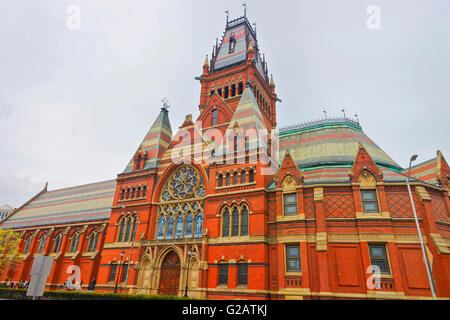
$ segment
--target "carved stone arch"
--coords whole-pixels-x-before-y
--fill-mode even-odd
[[[297,186],[298,185],[296,180],[292,175],[288,174],[284,177],[284,178],[281,185],[283,191],[292,191],[296,190]]]
[[[184,269],[185,260],[183,258],[183,254],[180,248],[174,245],[169,245],[160,251],[155,259],[154,264],[153,262],[152,288],[156,290],[157,294],[161,288],[161,280],[167,281],[161,278],[161,274],[163,271],[163,263],[168,255],[172,253],[176,254],[180,263],[179,270],[178,293],[174,294],[180,294],[183,282],[183,278],[180,271]]]
[[[377,179],[376,181],[376,177],[369,169],[365,169],[361,171],[358,177],[358,182],[361,188],[362,187],[376,187]]]

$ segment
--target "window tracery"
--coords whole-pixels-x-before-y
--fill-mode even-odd
[[[164,186],[161,194],[157,224],[157,239],[174,239],[196,237],[202,237],[204,202],[203,198],[205,195],[205,183],[199,171],[192,166],[184,165],[174,171],[168,179]]]

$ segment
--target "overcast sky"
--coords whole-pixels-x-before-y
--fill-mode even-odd
[[[159,112],[162,98],[167,97],[171,105],[169,116],[175,132],[188,112],[198,117],[200,83],[193,78],[201,74],[205,55],[210,55],[215,39],[222,36],[225,24],[225,10],[229,10],[231,20],[243,14],[242,1],[160,1],[0,0],[0,205],[7,203],[17,208],[43,188],[47,180],[50,190],[115,178],[125,167]],[[252,23],[256,21],[258,41],[275,81],[276,91],[283,103],[278,103],[277,124],[284,125],[321,118],[325,108],[328,115],[340,116],[342,107],[351,117],[357,112],[364,132],[402,166],[406,167],[412,154],[419,153],[418,162],[434,158],[439,148],[450,161],[450,5],[448,0],[370,0],[328,0],[266,1],[247,0],[247,16]],[[80,7],[80,29],[69,29],[66,22],[74,15],[66,11],[71,4]],[[380,29],[368,29],[367,20],[374,16],[366,11],[371,4],[380,8]]]

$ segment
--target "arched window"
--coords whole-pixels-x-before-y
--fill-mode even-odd
[[[183,232],[183,217],[180,213],[178,217],[177,216],[175,231],[175,238],[182,238]]]
[[[205,195],[206,188],[203,177],[200,173],[194,166],[187,165],[183,165],[173,171],[165,183],[161,193],[160,200],[159,209],[167,221],[165,234],[164,238],[169,239],[175,238],[190,237],[194,234],[195,237],[201,237],[202,233],[203,220],[204,200],[202,199]]]
[[[99,235],[97,231],[93,231],[90,235],[89,237],[89,241],[88,246],[86,251],[89,252],[94,252],[97,246],[98,238]]]
[[[126,225],[126,229],[123,241],[126,242],[130,241],[130,237],[131,229],[133,222],[133,218],[129,217],[127,220]]]
[[[53,251],[51,252],[55,253],[59,252],[61,246],[62,238],[62,234],[60,233],[54,238],[54,242]]]
[[[225,208],[223,212],[222,219],[222,235],[223,237],[227,237],[229,236],[230,222],[230,218],[229,209],[227,208]]]
[[[221,187],[223,186],[223,178],[222,174],[219,174],[218,177],[218,186]]]
[[[47,235],[43,235],[40,240],[38,248],[37,253],[42,253],[45,247],[47,240]]]
[[[246,171],[242,171],[241,174],[241,183],[244,184],[246,183]]]
[[[147,187],[145,186],[143,186],[142,190],[141,197],[146,197],[146,195]]]
[[[227,85],[224,89],[224,97],[226,100],[229,96],[229,88]]]
[[[211,125],[213,126],[217,125],[218,116],[218,112],[217,109],[213,109],[215,110],[212,110],[211,115]]]
[[[231,87],[231,95],[233,98],[236,94],[236,86],[234,83]]]
[[[234,135],[233,146],[233,151],[236,153],[238,151],[239,143],[239,138],[237,134]]]
[[[222,90],[220,87],[217,91],[217,93],[221,98],[222,96]]]
[[[239,234],[239,212],[237,207],[234,207],[232,213],[232,230],[231,235],[234,236],[238,236]]]
[[[123,242],[124,241],[124,237],[126,225],[126,219],[123,217],[122,217],[119,222],[119,226],[118,239],[117,241],[119,242]]]
[[[236,185],[238,184],[238,172],[234,172],[233,179],[233,184]]]
[[[73,253],[73,252],[77,251],[79,240],[80,235],[78,234],[80,233],[76,232],[72,235],[71,244],[70,242],[69,252]]]
[[[125,196],[125,189],[123,189],[122,188],[121,193],[120,199],[123,200]]]
[[[246,154],[249,150],[249,138],[247,137],[245,137],[245,142],[244,144],[246,145],[244,147],[245,149]]]
[[[131,197],[131,199],[135,198],[135,188],[132,188]]]
[[[231,182],[230,180],[231,178],[230,173],[227,173],[226,176],[226,185],[229,186]]]
[[[185,227],[184,236],[186,238],[192,237],[193,221],[193,217],[191,212],[189,211],[188,210],[188,214],[186,217]]]
[[[239,82],[238,87],[238,93],[240,96],[243,92],[243,82]]]
[[[25,244],[23,252],[25,254],[29,252],[30,247],[32,239],[32,236],[31,235],[29,236],[28,237]]]
[[[161,216],[159,220],[158,224],[157,239],[162,239],[164,238],[164,234],[165,220],[164,216]]]
[[[165,238],[167,239],[169,239],[173,238],[173,231],[174,223],[174,219],[173,215],[170,215],[168,219],[167,228]]]
[[[241,216],[241,235],[248,235],[248,211],[247,206],[244,205],[242,209]]]
[[[252,182],[254,182],[254,172],[252,168],[249,172],[249,180],[250,184]]]
[[[126,199],[129,199],[130,197],[130,190],[128,187],[126,190]]]
[[[141,154],[139,154],[136,161],[136,165],[135,170],[140,170],[142,157]]]
[[[215,91],[216,90],[211,90],[210,94],[211,96],[214,95]]]
[[[248,264],[245,262],[239,262],[238,265],[238,285],[242,285],[245,286],[247,285],[248,273]]]
[[[111,263],[110,267],[110,271],[109,282],[115,282],[117,271],[117,263]]]
[[[202,236],[202,232],[203,216],[202,214],[197,214],[197,215],[195,218],[194,235],[195,238],[200,237]]]

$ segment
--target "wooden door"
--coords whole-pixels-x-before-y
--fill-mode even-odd
[[[166,255],[162,264],[161,270],[159,290],[159,295],[178,295],[179,282],[180,278],[180,260],[178,254],[172,251]]]

